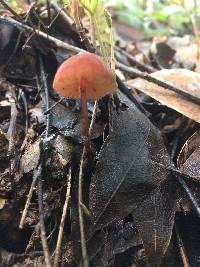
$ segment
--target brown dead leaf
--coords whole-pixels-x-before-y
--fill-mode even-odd
[[[0,209],[4,209],[3,208],[6,202],[6,199],[2,198],[0,198]]]
[[[177,54],[179,57],[181,62],[182,62],[189,59],[195,62],[196,64],[197,60],[197,45],[195,44],[193,44],[189,46],[188,45],[183,47],[178,48],[177,50]]]
[[[177,167],[179,168],[183,167],[182,166],[195,150],[197,150],[200,146],[200,131],[198,130],[190,137],[188,139],[183,146],[178,156],[177,161]]]
[[[197,44],[193,44],[189,46],[186,46],[178,48],[176,53],[179,57],[181,62],[185,62],[185,61],[189,60],[196,64],[195,72],[196,72],[200,73],[200,61],[198,59],[198,48]]]
[[[37,166],[39,161],[40,155],[40,141],[37,141],[32,144],[28,146],[20,161],[20,172],[21,174],[26,173],[28,173],[34,170]]]
[[[127,85],[134,89],[136,88],[146,94],[160,102],[165,105],[173,109],[191,119],[199,123],[200,123],[200,105],[192,102],[183,97],[179,94],[167,89],[161,87],[153,83],[147,81],[140,78],[135,79],[127,81]],[[200,97],[200,74],[188,70],[182,69],[164,69],[151,74],[151,76],[164,81],[169,82],[189,93],[192,95]]]

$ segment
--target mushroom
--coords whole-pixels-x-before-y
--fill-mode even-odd
[[[53,87],[56,92],[60,95],[66,98],[78,100],[81,100],[82,108],[83,130],[83,134],[85,153],[90,155],[91,151],[91,147],[89,137],[89,125],[87,105],[87,101],[92,100],[98,100],[104,96],[108,94],[113,94],[116,90],[116,83],[115,76],[109,67],[105,64],[101,58],[94,54],[86,52],[84,52],[71,57],[63,62],[56,72],[53,83]]]

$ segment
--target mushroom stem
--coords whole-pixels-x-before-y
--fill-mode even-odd
[[[84,146],[86,155],[90,155],[91,153],[91,147],[89,135],[89,125],[88,112],[87,105],[86,94],[86,90],[84,88],[80,88],[81,94],[82,113],[83,125],[83,132]]]

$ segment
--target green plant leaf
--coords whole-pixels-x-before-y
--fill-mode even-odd
[[[92,15],[93,15],[96,9],[98,4],[98,0],[80,0],[81,5]]]

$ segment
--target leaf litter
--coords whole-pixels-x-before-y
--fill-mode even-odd
[[[114,104],[110,97],[103,98],[99,103],[91,138],[94,157],[92,163],[84,162],[83,203],[77,202],[78,175],[83,143],[81,128],[80,103],[68,100],[62,101],[52,92],[52,81],[58,65],[66,58],[89,47],[86,38],[81,39],[78,32],[70,22],[68,15],[62,12],[56,4],[52,4],[51,8],[58,13],[54,22],[51,16],[43,17],[43,8],[32,6],[27,14],[27,20],[22,18],[21,14],[17,15],[18,22],[12,17],[0,15],[0,27],[2,36],[0,48],[3,56],[0,62],[1,75],[0,106],[2,111],[0,115],[0,232],[0,261],[2,266],[43,266],[53,258],[55,248],[59,246],[58,232],[62,229],[63,235],[59,253],[59,266],[82,266],[78,214],[78,206],[80,203],[85,222],[86,245],[90,266],[123,266],[150,266],[162,266],[163,262],[169,267],[172,259],[176,266],[181,266],[184,257],[194,261],[191,256],[197,246],[197,241],[193,242],[194,248],[188,249],[182,224],[193,218],[198,221],[199,187],[199,150],[198,133],[190,140],[199,127],[199,104],[193,100],[199,97],[199,74],[185,69],[179,69],[184,66],[183,59],[177,60],[178,48],[168,47],[163,42],[153,43],[157,48],[155,54],[149,42],[144,42],[146,52],[134,51],[135,54],[123,53],[123,49],[135,46],[129,43],[117,50],[118,55],[116,65],[121,67],[115,71],[123,78],[124,82],[118,78],[118,99],[114,97]],[[140,72],[134,72],[134,67],[151,72],[153,77],[164,81],[165,88],[145,80],[133,79]],[[180,245],[173,241],[179,239],[175,230],[179,229],[187,252],[177,260]],[[110,35],[102,29],[102,38],[110,49]],[[165,81],[179,88],[179,93],[169,90]],[[46,32],[45,24],[48,20],[52,22],[52,31]],[[193,96],[192,100],[181,94],[181,90]],[[93,111],[93,102],[88,104],[90,115]],[[41,29],[32,36],[33,28],[37,29],[39,24]],[[125,42],[119,38],[118,47]],[[166,46],[168,50],[167,58],[164,53]],[[64,224],[60,223],[65,212]],[[101,5],[101,20],[104,13]],[[23,214],[23,223],[19,224]],[[126,84],[132,88],[131,93]],[[175,167],[178,158],[178,169]],[[68,208],[65,210],[68,199]]]

